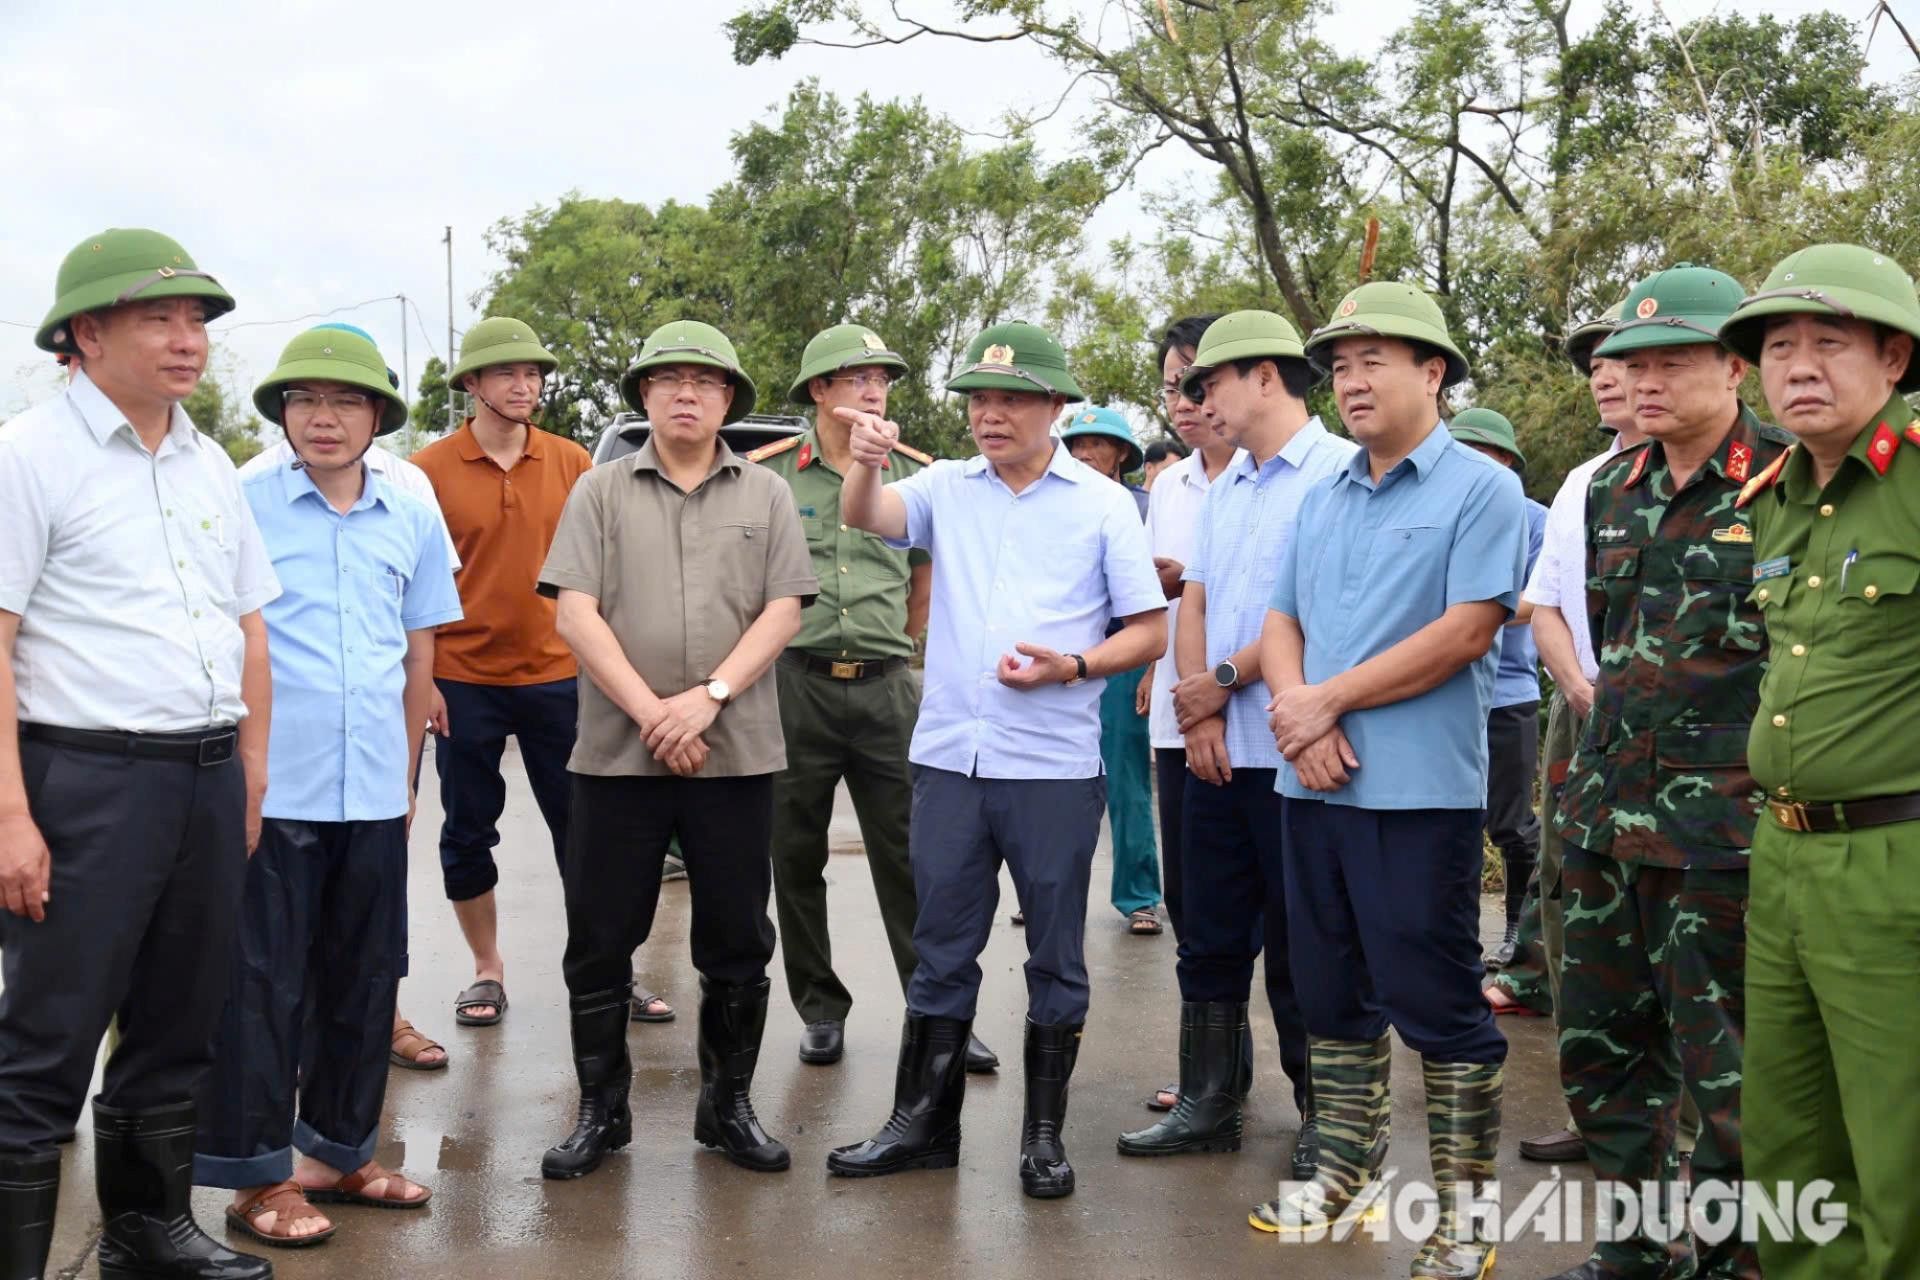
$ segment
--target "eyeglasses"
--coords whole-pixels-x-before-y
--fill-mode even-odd
[[[896,379],[894,375],[885,371],[862,371],[858,372],[828,375],[828,382],[844,382],[849,383],[859,390],[876,389],[883,391],[888,390]]]
[[[289,416],[305,417],[317,413],[323,404],[337,416],[344,417],[371,410],[374,398],[370,394],[362,392],[337,392],[324,395],[304,390],[287,390],[282,393],[284,411]]]
[[[645,376],[650,390],[676,393],[682,386],[689,387],[699,396],[718,396],[730,383],[724,375],[707,373],[688,374],[657,373]]]

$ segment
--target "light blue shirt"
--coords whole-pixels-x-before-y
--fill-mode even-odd
[[[1540,700],[1539,656],[1530,625],[1504,627],[1499,643],[1499,656],[1493,705],[1496,709]],[[1530,578],[1543,546],[1548,508],[1528,497],[1525,504],[1528,533],[1527,573]]]
[[[1527,544],[1523,494],[1517,476],[1453,440],[1438,423],[1412,454],[1374,484],[1364,450],[1307,495],[1275,585],[1271,607],[1298,620],[1305,639],[1304,676],[1312,684],[1322,683],[1395,646],[1461,603],[1495,601],[1512,613],[1524,580]],[[1486,720],[1492,704],[1498,644],[1433,689],[1412,699],[1344,715],[1339,722],[1361,763],[1346,786],[1331,792],[1311,792],[1283,761],[1276,787],[1285,796],[1381,810],[1485,808],[1487,793]]]
[[[242,486],[284,592],[264,609],[274,688],[264,816],[282,819],[327,822],[378,820],[404,816],[409,807],[411,762],[403,700],[408,632],[459,620],[462,612],[438,518],[427,506],[369,470],[363,495],[344,516],[333,509],[305,471],[286,466],[250,477]]]
[[[1018,495],[1009,490],[983,457],[942,461],[889,487],[907,506],[907,538],[889,545],[926,549],[935,559],[922,703],[909,755],[914,763],[985,779],[1077,779],[1101,775],[1099,704],[1104,679],[1018,691],[998,683],[997,664],[1022,641],[1068,653],[1084,653],[1101,643],[1110,619],[1165,609],[1166,602],[1154,569],[1143,523],[1133,496],[1056,445],[1046,472]]]
[[[1240,449],[1210,489],[1202,506],[1195,553],[1182,578],[1205,586],[1206,660],[1210,669],[1254,642],[1263,630],[1277,574],[1291,542],[1303,499],[1311,488],[1347,463],[1359,447],[1351,441],[1334,435],[1315,416],[1265,465],[1257,465],[1251,453]],[[1264,681],[1256,681],[1231,695],[1224,710],[1227,754],[1233,768],[1277,769],[1282,761],[1268,722],[1267,705],[1271,696]]]

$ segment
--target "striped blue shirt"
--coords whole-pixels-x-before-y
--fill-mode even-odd
[[[1315,416],[1267,463],[1258,466],[1250,453],[1240,449],[1208,491],[1201,510],[1195,552],[1182,578],[1205,586],[1206,661],[1211,669],[1258,638],[1264,625],[1278,569],[1292,537],[1303,497],[1316,483],[1343,467],[1359,448],[1354,442],[1334,435]],[[1271,697],[1265,682],[1255,682],[1232,694],[1224,710],[1226,747],[1232,767],[1277,769],[1282,761],[1268,723],[1266,707]]]

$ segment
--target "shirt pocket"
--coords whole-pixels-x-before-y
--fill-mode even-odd
[[[1426,621],[1439,616],[1446,608],[1446,561],[1451,549],[1448,528],[1437,525],[1408,522],[1381,527],[1371,538],[1362,590],[1365,599],[1390,601],[1392,612],[1403,617],[1418,617]]]
[[[1746,603],[1752,589],[1753,557],[1751,544],[1719,544],[1708,553],[1697,548],[1684,555],[1680,565],[1682,593],[1673,621],[1675,637],[1683,644],[1682,657],[1698,647],[1711,647],[1745,653],[1758,653],[1765,647],[1764,625],[1757,610]]]
[[[354,581],[354,590],[350,593],[354,602],[365,611],[367,624],[372,634],[379,639],[391,638],[400,629],[406,593],[410,584],[410,576],[398,567],[381,562],[376,562],[363,568],[357,567],[351,577]]]
[[[181,542],[176,559],[186,560],[185,566],[177,566],[191,586],[204,594],[205,601],[217,611],[234,617],[237,607],[237,581],[244,524],[240,513],[222,511],[213,503],[186,506],[187,518],[176,526]]]
[[[734,520],[720,522],[709,532],[707,553],[718,595],[739,618],[743,629],[759,615],[766,601],[767,558],[770,542],[768,521]],[[689,601],[689,608],[698,608],[698,601]]]
[[[1751,844],[1759,797],[1746,761],[1751,722],[1675,726],[1657,730],[1653,738],[1660,785],[1654,799],[1663,819],[1685,833],[1687,838],[1718,847],[1745,848]]]
[[[1920,560],[1898,553],[1890,552],[1860,557],[1843,573],[1844,585],[1835,583],[1839,590],[1839,622],[1849,636],[1848,648],[1858,653],[1870,645],[1876,647],[1912,643],[1910,606],[1920,579]]]

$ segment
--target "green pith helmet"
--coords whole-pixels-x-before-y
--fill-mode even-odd
[[[1331,345],[1344,338],[1378,335],[1423,343],[1438,350],[1447,358],[1442,390],[1468,378],[1468,362],[1450,337],[1444,314],[1436,301],[1424,291],[1406,283],[1380,281],[1361,285],[1343,299],[1329,322],[1313,332],[1304,344],[1307,356],[1322,372],[1330,369]]]
[[[1122,475],[1135,471],[1144,463],[1144,453],[1138,444],[1130,425],[1123,415],[1112,409],[1103,407],[1088,407],[1074,412],[1059,434],[1062,441],[1070,441],[1076,437],[1097,436],[1115,439],[1124,445],[1126,450],[1119,469]]]
[[[497,316],[483,319],[467,331],[462,340],[460,356],[447,378],[449,388],[461,391],[463,375],[497,365],[521,363],[534,363],[550,374],[558,367],[558,359],[545,349],[531,327],[512,317]]]
[[[1206,328],[1197,349],[1193,364],[1181,375],[1180,392],[1193,403],[1201,403],[1204,396],[1203,381],[1219,367],[1242,359],[1263,358],[1295,361],[1311,369],[1299,333],[1287,319],[1271,311],[1243,310],[1224,315]]]
[[[810,381],[816,377],[826,377],[848,369],[869,366],[883,367],[900,374],[906,373],[909,367],[904,358],[890,350],[875,332],[858,324],[844,324],[827,328],[809,341],[803,354],[800,372],[790,388],[790,397],[795,403],[810,406],[814,403],[809,390]]]
[[[1617,328],[1625,304],[1625,300],[1615,304],[1599,316],[1585,321],[1576,326],[1568,336],[1565,343],[1566,354],[1577,370],[1584,376],[1591,376],[1591,364],[1594,348]]]
[[[409,415],[406,403],[388,382],[386,361],[371,340],[352,332],[326,326],[307,330],[293,338],[284,349],[275,368],[253,393],[254,408],[268,421],[284,428],[282,392],[293,383],[327,380],[373,394],[380,411],[375,435],[389,434],[404,426]]]
[[[1041,327],[1022,321],[993,325],[974,338],[967,351],[961,372],[946,385],[949,392],[964,393],[979,390],[1010,390],[1060,395],[1070,402],[1083,401],[1086,397],[1068,370],[1064,350],[1053,336]]]
[[[1719,328],[1738,307],[1745,291],[1734,278],[1718,270],[1681,262],[1638,283],[1623,302],[1620,318],[1612,334],[1600,341],[1590,354],[1611,358],[1654,347],[1706,344],[1719,345]]]
[[[1767,316],[1801,313],[1863,320],[1911,335],[1920,344],[1920,301],[1912,278],[1893,258],[1850,244],[1823,244],[1799,250],[1774,267],[1759,291],[1745,299],[1719,331],[1723,344],[1758,365]],[[1920,390],[1920,358],[1912,358],[1896,388],[1903,393]]]
[[[1462,411],[1455,415],[1448,424],[1450,433],[1455,440],[1468,445],[1480,444],[1498,449],[1511,457],[1513,469],[1524,469],[1526,458],[1517,443],[1514,425],[1503,415],[1489,408],[1473,407]]]
[[[209,321],[234,310],[235,302],[211,275],[199,270],[195,262],[177,242],[157,232],[141,229],[109,229],[85,239],[65,257],[56,276],[56,299],[35,336],[36,346],[53,353],[77,353],[69,322],[75,315],[127,303],[181,297],[201,298]]]
[[[735,388],[734,397],[722,424],[737,422],[751,413],[757,398],[756,388],[741,366],[733,343],[715,327],[695,321],[676,321],[660,326],[645,341],[637,359],[622,378],[620,388],[623,400],[633,410],[644,414],[644,398],[640,386],[641,380],[649,369],[666,365],[684,364],[703,365],[720,369],[727,373]]]

